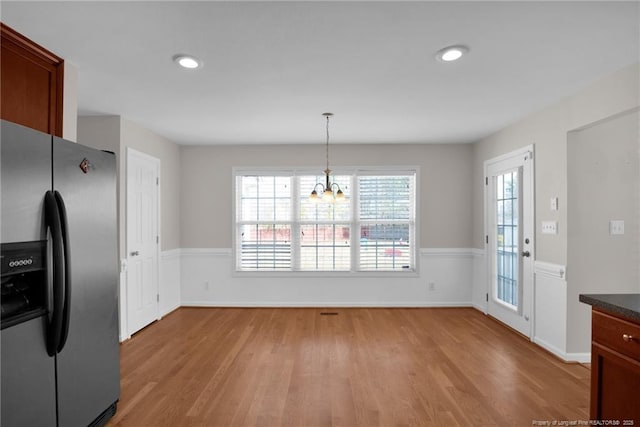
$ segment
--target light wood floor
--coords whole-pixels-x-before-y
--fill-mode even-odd
[[[474,309],[285,309],[182,308],[137,334],[121,346],[122,391],[118,412],[108,426],[368,426],[531,426],[533,421],[588,420],[590,370],[580,364],[566,364]],[[320,315],[329,311],[338,315]]]

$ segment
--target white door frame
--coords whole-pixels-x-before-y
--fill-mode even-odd
[[[522,264],[523,302],[520,314],[528,324],[528,328],[520,328],[519,332],[521,332],[531,340],[534,336],[534,292],[535,280],[534,275],[535,253],[535,167],[534,144],[522,148],[488,160],[484,162],[484,175],[485,179],[484,194],[484,216],[486,267],[486,301],[485,314],[490,314],[490,300],[493,296],[493,286],[495,277],[495,266],[493,262],[493,251],[496,245],[491,240],[493,222],[491,218],[492,209],[489,205],[489,198],[492,193],[490,186],[492,184],[490,176],[490,169],[500,164],[528,162],[528,173],[523,173],[522,189],[522,213],[529,212],[528,219],[522,225],[521,237],[530,239],[525,249],[531,254]],[[522,252],[522,245],[519,245],[519,252]]]
[[[157,219],[157,232],[158,240],[155,246],[155,254],[157,261],[154,274],[157,279],[155,285],[158,298],[156,299],[155,316],[156,320],[161,319],[160,312],[159,296],[160,288],[160,268],[161,216],[161,190],[160,186],[161,168],[161,164],[160,159],[140,151],[127,147],[126,172],[124,221],[125,225],[125,250],[124,259],[128,261],[131,248],[129,248],[129,234],[130,230],[128,222],[128,204],[130,187],[129,164],[132,156],[147,159],[155,164],[157,172],[157,184],[155,187],[156,195],[156,210],[155,214]],[[126,283],[125,290],[123,297],[125,301],[122,310],[126,310],[126,334],[125,339],[130,338],[135,331],[131,331],[127,297],[128,283]],[[125,282],[128,274],[124,274]]]

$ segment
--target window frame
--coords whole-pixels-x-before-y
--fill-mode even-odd
[[[292,236],[295,229],[308,222],[299,218],[299,202],[298,197],[304,193],[299,187],[299,180],[295,177],[309,175],[321,175],[321,168],[297,167],[232,167],[232,205],[231,209],[232,245],[231,251],[232,255],[232,277],[251,277],[260,278],[271,277],[275,278],[282,277],[367,277],[372,278],[376,277],[414,278],[419,276],[420,268],[420,174],[419,166],[412,165],[400,166],[367,166],[333,167],[331,176],[338,175],[351,175],[351,189],[352,216],[349,222],[352,236],[357,236],[362,222],[357,216],[359,210],[358,201],[358,177],[367,175],[371,176],[380,175],[401,175],[414,176],[414,216],[411,228],[414,243],[411,248],[411,258],[413,262],[413,268],[405,270],[357,270],[359,262],[360,239],[352,237],[350,246],[351,252],[350,270],[339,271],[305,270],[270,270],[248,271],[239,270],[239,254],[237,229],[240,223],[237,219],[238,189],[238,178],[244,176],[285,176],[292,177],[292,213],[291,224]],[[300,242],[292,237],[291,248],[292,252],[300,249]],[[292,254],[292,268],[296,267],[297,262]]]

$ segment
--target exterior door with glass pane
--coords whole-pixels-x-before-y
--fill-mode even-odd
[[[534,239],[535,235],[533,197],[533,146],[485,162],[486,180],[486,239],[489,280],[487,297],[488,303],[487,308],[488,314],[528,337],[532,337],[532,318]]]

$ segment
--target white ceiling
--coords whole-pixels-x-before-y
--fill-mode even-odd
[[[78,70],[78,101],[81,115],[121,115],[181,144],[324,143],[324,111],[332,111],[331,143],[432,143],[473,142],[575,92],[607,74],[639,61],[640,2],[610,2],[277,2],[18,2],[2,1],[2,21],[72,63]],[[459,62],[446,64],[433,59],[438,50],[450,44],[468,44],[471,52]],[[204,68],[193,71],[180,70],[172,61],[173,54],[190,53],[204,60]]]

